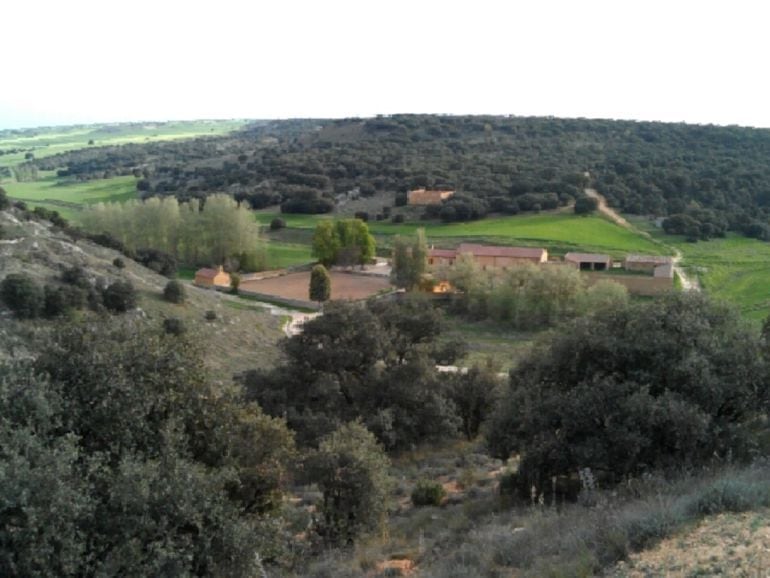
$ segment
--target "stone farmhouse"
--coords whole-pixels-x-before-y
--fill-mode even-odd
[[[438,205],[455,195],[455,191],[451,190],[427,190],[423,188],[408,191],[407,196],[408,205],[424,206],[427,205]]]
[[[208,288],[223,287],[229,287],[231,282],[230,275],[224,271],[223,267],[219,265],[218,269],[206,268],[199,269],[195,274],[194,284],[200,287]]]

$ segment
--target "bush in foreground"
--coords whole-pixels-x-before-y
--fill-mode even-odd
[[[186,292],[183,284],[176,280],[171,280],[166,285],[163,292],[164,299],[170,303],[179,304],[183,304],[186,299]]]
[[[32,319],[40,316],[44,309],[45,303],[45,297],[43,289],[32,278],[25,274],[9,274],[0,285],[0,297],[3,301],[15,314],[18,318],[25,319]]]
[[[387,516],[387,502],[389,487],[389,461],[373,435],[359,423],[355,422],[342,426],[321,441],[319,449],[310,455],[307,462],[308,477],[316,482],[323,494],[323,500],[314,530],[326,545],[337,546],[352,544],[363,532],[374,532],[383,529]]]
[[[581,469],[590,467],[600,483],[615,483],[627,477],[658,470],[672,472],[688,466],[701,466],[719,457],[745,459],[752,455],[756,438],[750,428],[761,417],[768,398],[763,355],[758,333],[744,324],[737,312],[697,294],[677,294],[652,302],[637,304],[585,319],[552,336],[511,373],[509,390],[487,429],[487,442],[495,457],[506,458],[516,451],[521,457],[518,479],[522,496],[527,500],[533,484],[541,494],[549,489],[553,477],[569,477]]]
[[[102,304],[110,311],[120,313],[125,312],[136,307],[137,301],[137,293],[133,285],[128,281],[116,281],[105,288],[102,294]]]

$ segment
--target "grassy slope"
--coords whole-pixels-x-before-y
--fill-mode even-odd
[[[490,218],[469,223],[457,223],[447,224],[431,222],[415,222],[400,224],[381,222],[369,222],[370,231],[377,235],[412,234],[418,228],[425,228],[429,240],[441,244],[454,244],[464,239],[503,243],[536,244],[545,245],[554,252],[561,253],[572,250],[608,252],[618,257],[628,252],[658,254],[664,251],[660,246],[599,216],[581,217],[565,213]],[[273,217],[279,216],[286,221],[287,227],[304,229],[313,228],[319,220],[331,218],[331,216],[305,215],[280,215],[275,212],[257,212],[257,219],[267,225]]]
[[[131,143],[153,142],[224,134],[241,127],[246,121],[234,120],[220,121],[183,121],[164,123],[125,124],[109,125],[97,125],[43,129],[23,134],[0,133],[0,149],[32,148],[36,158],[41,158],[64,152],[88,147],[88,140],[94,140],[94,146],[117,145]],[[24,153],[13,154],[0,156],[0,166],[13,166],[24,161]]]
[[[690,243],[680,236],[669,236],[641,220],[635,220],[636,225],[647,230],[653,238],[679,249],[683,253],[682,266],[698,278],[703,289],[711,295],[733,303],[738,306],[745,317],[757,321],[765,319],[770,313],[770,243],[748,238],[731,233],[722,239],[716,239],[705,242]]]

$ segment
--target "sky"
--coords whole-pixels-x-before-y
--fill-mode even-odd
[[[770,10],[762,1],[557,0],[379,0],[249,0],[151,0],[38,0],[5,3],[0,20],[0,46],[4,47],[0,68],[0,129],[80,123],[217,118],[331,118],[401,113],[490,114],[632,119],[770,127],[770,36],[765,30]]]

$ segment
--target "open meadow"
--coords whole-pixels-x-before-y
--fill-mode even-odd
[[[615,257],[621,257],[630,252],[652,254],[667,253],[664,246],[617,225],[600,216],[578,216],[567,213],[541,213],[543,214],[487,218],[482,220],[465,223],[412,222],[397,224],[381,221],[368,222],[370,231],[376,236],[411,235],[419,228],[424,228],[429,241],[441,246],[455,245],[464,240],[482,241],[499,244],[542,245],[557,255],[572,251],[592,251],[608,253]],[[298,215],[259,211],[255,213],[260,223],[267,225],[274,217],[281,217],[289,228],[300,229],[313,229],[320,220],[334,218],[329,215]]]
[[[0,155],[0,167],[11,167],[24,161],[26,152],[32,152],[37,159],[92,146],[101,146],[153,142],[208,136],[222,135],[242,127],[247,122],[240,120],[201,120],[199,121],[182,121],[159,123],[139,123],[84,125],[68,127],[53,127],[30,129],[0,131],[0,151],[23,149],[19,152]]]

